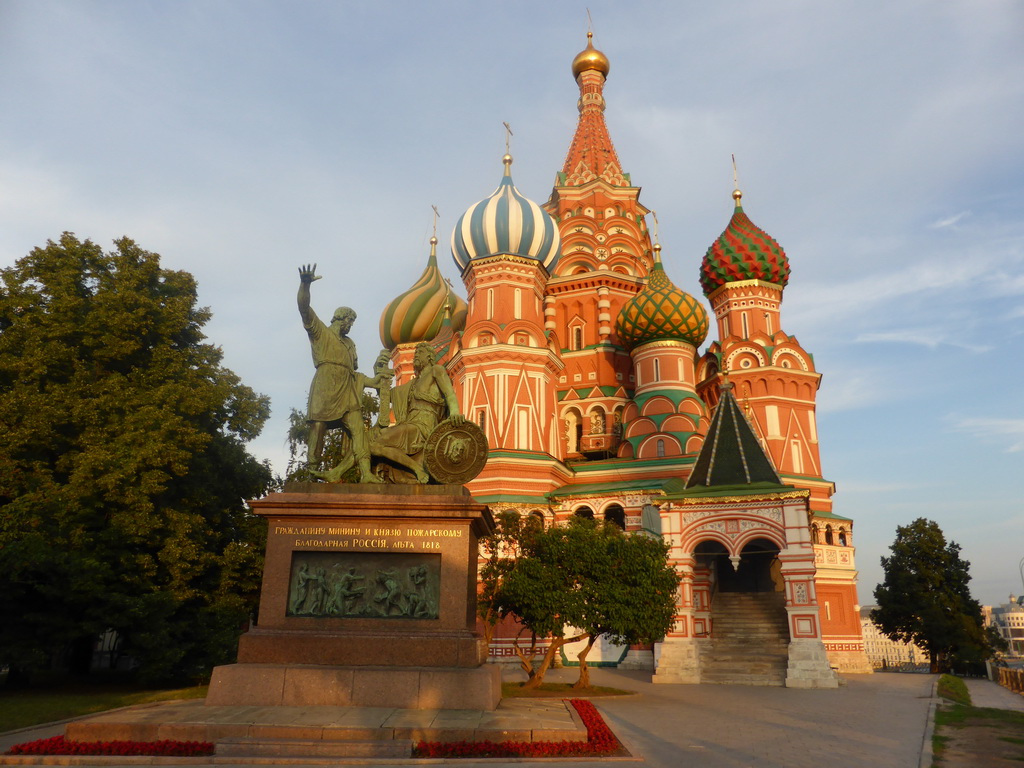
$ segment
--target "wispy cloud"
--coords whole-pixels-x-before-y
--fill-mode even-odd
[[[954,227],[963,219],[972,215],[970,210],[964,210],[952,216],[936,221],[929,225],[931,229],[941,229]]]
[[[954,428],[967,433],[980,440],[1003,440],[1008,438],[1009,444],[1006,452],[1017,452],[1024,451],[1024,419],[1002,418],[986,418],[960,418],[955,421]]]
[[[889,343],[921,345],[930,349],[935,349],[941,346],[950,346],[978,353],[983,353],[991,350],[991,346],[963,342],[948,338],[942,330],[935,328],[930,329],[897,329],[889,331],[859,334],[855,339],[856,342],[865,343]]]

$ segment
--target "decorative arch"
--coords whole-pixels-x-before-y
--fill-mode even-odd
[[[625,531],[626,526],[625,511],[621,504],[614,502],[607,505],[603,511],[603,518],[605,521],[612,522]]]
[[[671,456],[679,455],[681,452],[681,445],[675,436],[659,432],[644,439],[637,447],[637,458],[658,458],[657,447],[657,441],[660,440],[664,441],[664,456]]]

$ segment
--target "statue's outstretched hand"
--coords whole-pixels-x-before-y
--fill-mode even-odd
[[[455,426],[460,426],[468,422],[468,419],[463,415],[459,414],[455,414],[449,417],[450,422]]]
[[[322,278],[315,274],[317,265],[313,264],[311,265],[306,265],[299,267],[300,282],[307,285]]]

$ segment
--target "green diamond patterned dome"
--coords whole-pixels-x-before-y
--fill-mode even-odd
[[[665,273],[660,260],[660,247],[655,245],[655,262],[645,288],[624,305],[616,320],[616,331],[622,344],[629,350],[647,342],[659,340],[680,340],[698,347],[705,339],[709,329],[708,313],[696,298],[675,286]]]

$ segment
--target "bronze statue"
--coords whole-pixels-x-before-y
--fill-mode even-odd
[[[382,457],[413,472],[420,483],[429,483],[430,477],[419,457],[430,434],[446,416],[452,424],[457,426],[465,423],[450,379],[444,368],[437,363],[433,349],[429,343],[423,342],[416,347],[413,364],[415,374],[410,382],[391,389],[390,396],[396,423],[383,429],[371,437],[370,450],[372,455]]]
[[[343,428],[351,441],[351,447],[342,463],[335,467],[339,477],[353,465],[358,465],[362,482],[381,482],[371,473],[365,426],[361,410],[363,389],[376,382],[357,372],[357,356],[354,343],[348,335],[357,314],[349,307],[339,307],[333,315],[330,326],[324,324],[310,307],[310,284],[319,279],[314,265],[299,267],[300,283],[297,300],[299,312],[310,341],[313,360],[316,370],[309,392],[307,419],[309,426],[307,458],[311,468],[320,463],[326,429]]]
[[[373,379],[358,372],[355,344],[348,336],[356,313],[348,307],[339,307],[327,327],[310,307],[310,285],[319,278],[315,265],[299,267],[298,308],[310,341],[316,373],[310,387],[307,416],[309,428],[307,451],[310,474],[328,482],[338,482],[354,466],[358,466],[361,483],[402,482],[463,484],[479,474],[487,458],[487,442],[481,429],[462,415],[452,382],[443,366],[438,365],[433,347],[425,341],[417,346],[413,357],[414,377],[408,382],[393,389],[387,351],[382,351],[375,362]],[[318,471],[327,429],[343,428],[351,443],[336,466]],[[368,387],[380,392],[380,410],[374,427],[368,429],[362,411],[363,391]],[[371,458],[377,459],[372,469]]]

